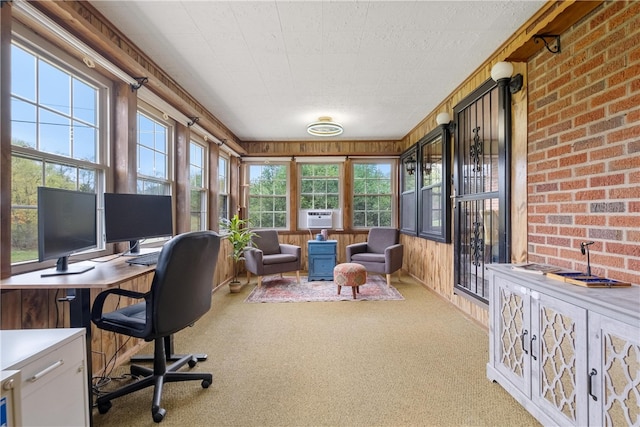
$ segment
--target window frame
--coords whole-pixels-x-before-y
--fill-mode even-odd
[[[218,181],[217,179],[218,187],[218,219],[219,223],[223,219],[230,219],[230,202],[229,191],[230,169],[231,160],[228,155],[224,155],[221,150],[218,159]]]
[[[450,124],[444,124],[439,126],[420,139],[417,144],[418,148],[418,163],[416,167],[418,174],[418,184],[416,188],[418,200],[418,208],[416,212],[418,216],[418,235],[423,238],[439,242],[447,243],[451,243],[451,233],[452,223],[451,210],[452,160],[451,137]],[[424,157],[425,150],[431,145],[436,144],[439,140],[442,146],[441,173],[441,179],[439,184],[423,185],[426,168]],[[431,189],[436,187],[440,187],[440,202],[439,206],[433,206],[427,219],[425,213],[425,206],[428,202],[425,193]],[[439,212],[441,219],[441,227],[439,231],[424,231],[425,223],[434,217],[434,212]]]
[[[270,228],[278,230],[289,230],[291,227],[291,204],[290,206],[291,171],[290,162],[284,161],[281,159],[270,161],[272,160],[261,161],[252,161],[248,160],[246,163],[246,181],[249,185],[249,190],[247,196],[247,219],[251,228]],[[285,211],[271,211],[275,214],[277,212],[282,212],[285,217],[285,225],[281,227],[276,227],[273,223],[270,225],[264,225],[261,221],[257,224],[252,219],[252,198],[257,197],[253,192],[254,183],[252,182],[251,169],[256,166],[263,167],[277,166],[285,168],[286,184],[285,183],[286,190],[284,195],[279,197],[284,197],[284,203],[286,207]],[[260,211],[261,213],[267,211]],[[268,195],[263,196],[267,197]]]
[[[387,158],[350,158],[352,162],[351,167],[351,192],[350,196],[351,200],[351,216],[350,220],[352,229],[357,230],[366,230],[371,228],[371,225],[356,225],[355,219],[356,211],[355,207],[356,187],[355,169],[357,165],[370,164],[379,165],[381,164],[388,165],[390,169],[390,175],[389,179],[390,193],[387,195],[391,198],[390,202],[391,206],[390,217],[391,219],[389,227],[398,227],[398,187],[398,158],[391,159]],[[381,192],[374,194],[370,194],[370,196],[382,196]]]
[[[154,107],[139,100],[136,115],[136,123],[139,123],[139,115],[142,115],[151,121],[165,128],[165,152],[163,153],[166,157],[165,162],[165,170],[164,177],[160,177],[143,174],[140,171],[140,127],[137,125],[136,144],[136,194],[143,194],[169,195],[173,196],[175,183],[174,172],[174,153],[175,131],[175,123],[170,119],[163,118],[163,114],[155,109]],[[145,189],[150,185],[158,185],[158,188],[162,188],[163,192],[152,191],[150,192]],[[157,149],[153,152],[159,152]],[[142,148],[149,148],[144,146]]]
[[[110,147],[110,114],[112,91],[112,82],[96,71],[89,69],[75,58],[33,32],[16,21],[12,27],[11,49],[16,46],[34,57],[34,62],[43,61],[75,79],[95,89],[95,157],[93,161],[72,157],[72,152],[70,156],[39,150],[40,126],[40,115],[36,113],[36,147],[23,147],[10,143],[12,162],[18,158],[42,163],[41,177],[38,185],[46,185],[46,166],[51,164],[76,169],[75,190],[80,185],[78,170],[90,170],[93,174],[93,185],[97,198],[97,247],[73,254],[74,260],[83,260],[106,254],[106,246],[102,233],[104,221],[102,195],[107,189],[107,183],[111,174],[109,153]],[[48,260],[41,263],[36,259],[11,262],[11,274],[16,274],[49,267],[57,260]],[[40,106],[39,96],[29,102],[37,110]],[[40,90],[37,73],[34,81],[36,93]],[[35,205],[23,207],[26,209],[37,211],[37,201]],[[22,97],[16,96],[11,91],[10,98],[24,101]],[[72,109],[70,113],[70,126],[74,126]],[[15,136],[12,131],[11,140]],[[74,90],[70,85],[71,94]],[[14,209],[12,196],[12,210]]]
[[[207,144],[197,136],[192,135],[189,142],[189,202],[190,231],[195,231],[208,230],[208,219],[209,169],[208,164],[209,152],[209,148]],[[194,228],[192,222],[195,212],[193,209],[193,203],[192,196],[194,192],[200,193],[200,207],[198,212],[200,228]],[[192,157],[192,146],[196,146],[202,150],[201,160],[200,164],[194,164]],[[201,186],[193,186],[192,168],[198,168],[201,172]]]
[[[312,159],[301,159],[297,160],[298,195],[297,200],[299,229],[308,229],[307,222],[307,212],[312,211],[333,212],[333,224],[331,228],[342,228],[342,214],[344,202],[344,185],[340,185],[344,180],[344,159],[336,160],[330,159],[319,161]],[[313,188],[311,193],[303,193],[303,179],[316,183],[325,180],[325,184],[334,177],[328,175],[322,176],[315,175],[309,176],[304,176],[303,172],[306,166],[314,168],[317,166],[333,166],[337,167],[338,174],[335,178],[337,179],[337,193],[321,192],[315,192],[316,185],[312,184]],[[324,207],[316,207],[314,204],[311,208],[303,207],[302,199],[305,195],[309,196],[323,195],[328,198],[332,195],[337,195],[337,203],[335,208],[327,207],[326,203]]]

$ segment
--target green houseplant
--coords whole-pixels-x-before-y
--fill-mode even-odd
[[[230,219],[222,219],[220,222],[221,229],[224,234],[224,237],[230,241],[232,246],[232,252],[230,256],[233,260],[233,279],[229,286],[233,292],[234,284],[238,292],[240,286],[237,277],[238,263],[242,260],[244,260],[244,249],[248,246],[253,246],[252,238],[256,235],[249,227],[248,221],[242,219],[236,214]]]

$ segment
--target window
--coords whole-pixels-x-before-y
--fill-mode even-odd
[[[417,151],[414,145],[402,155],[400,159],[401,171],[401,194],[400,213],[401,221],[400,228],[402,232],[407,234],[416,235],[417,229],[417,215],[416,211],[417,201],[416,184],[418,175],[416,171],[417,163]]]
[[[300,209],[336,210],[340,208],[340,165],[336,164],[301,164],[300,201]]]
[[[419,148],[419,175],[418,179],[420,183],[418,198],[420,207],[418,211],[419,232],[420,236],[432,240],[449,243],[451,239],[451,205],[450,200],[451,186],[450,177],[451,161],[450,134],[448,126],[442,126],[432,131],[418,142]]]
[[[208,176],[206,167],[207,151],[206,147],[193,140],[190,142],[189,157],[189,172],[190,194],[190,231],[207,230],[207,188]]]
[[[283,229],[288,227],[288,167],[284,164],[249,164],[249,182],[250,182],[249,193],[248,220],[251,227],[262,228],[270,228]]]
[[[11,49],[11,108],[12,180],[11,203],[11,264],[38,260],[37,213],[37,186],[43,186],[92,192],[103,194],[106,171],[106,116],[109,82],[100,76],[80,74],[72,64],[75,60],[34,36],[24,37],[20,34],[16,34]],[[98,215],[98,229],[102,228],[101,215]],[[99,248],[105,247],[101,242]]]
[[[218,216],[219,220],[226,219],[230,219],[229,214],[229,159],[220,155],[218,162]]]
[[[393,193],[394,180],[393,176],[394,164],[388,161],[372,162],[354,162],[353,167],[353,228],[366,228],[382,226],[394,226],[394,206],[396,202]]]
[[[145,112],[138,111],[137,118],[138,137],[137,142],[137,194],[171,195],[170,164],[170,153],[169,151],[171,134],[169,125],[164,123]]]

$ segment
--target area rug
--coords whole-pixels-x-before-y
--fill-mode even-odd
[[[306,276],[302,276],[300,285],[294,276],[290,277],[270,276],[264,278],[260,287],[256,286],[244,301],[248,303],[267,303],[345,301],[369,301],[405,300],[394,286],[387,286],[386,279],[378,275],[368,275],[366,284],[360,286],[360,292],[354,300],[351,287],[343,285],[340,296],[337,292],[337,285],[332,281],[313,281],[309,282]]]

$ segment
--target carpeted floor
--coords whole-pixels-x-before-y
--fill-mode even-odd
[[[202,389],[199,382],[165,384],[162,405],[167,411],[163,426],[498,426],[535,426],[539,425],[502,387],[486,379],[486,366],[489,351],[487,331],[463,315],[446,301],[404,275],[402,282],[392,282],[406,299],[399,301],[364,301],[354,304],[329,302],[290,304],[247,304],[243,301],[255,286],[255,281],[236,294],[229,293],[226,287],[214,293],[212,310],[191,328],[175,335],[175,351],[206,352],[209,356],[207,361],[199,363],[194,369],[213,373],[213,384],[207,389]],[[110,411],[103,415],[94,410],[94,427],[153,426],[150,407],[153,390],[148,389],[114,400]],[[126,371],[123,367],[112,374],[117,375]]]
[[[369,273],[366,284],[360,286],[360,291],[356,295],[356,299],[353,299],[352,287],[346,286],[342,287],[340,295],[338,295],[336,284],[332,281],[313,281],[309,282],[307,276],[302,276],[300,285],[294,276],[288,276],[280,277],[279,275],[266,277],[262,280],[262,285],[253,289],[245,301],[251,303],[309,302],[344,301],[369,301],[400,300],[404,299],[395,287],[387,285],[385,277]]]

